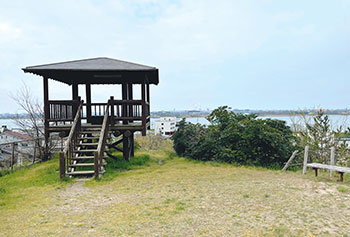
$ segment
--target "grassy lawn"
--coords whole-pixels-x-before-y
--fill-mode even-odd
[[[50,235],[71,236],[89,235],[94,236],[134,235],[139,236],[200,236],[345,236],[350,233],[350,176],[345,176],[346,183],[338,183],[335,178],[328,178],[328,172],[320,172],[320,177],[315,178],[310,170],[306,176],[301,176],[301,171],[284,173],[260,168],[240,167],[222,164],[197,162],[174,156],[164,151],[156,152],[138,152],[131,164],[120,161],[109,161],[106,174],[98,181],[60,181],[58,177],[58,159],[18,171],[0,178],[0,236],[46,236]],[[157,164],[160,158],[164,165]]]

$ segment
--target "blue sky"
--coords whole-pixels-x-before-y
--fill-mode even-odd
[[[18,106],[10,99],[9,94],[15,94],[24,82],[29,86],[34,96],[42,101],[42,81],[40,77],[24,73],[19,69],[26,66],[70,60],[104,56],[135,62],[157,67],[160,71],[160,85],[151,87],[152,110],[195,109],[212,109],[221,105],[227,105],[240,109],[293,109],[321,107],[326,108],[350,108],[350,43],[350,0],[286,1],[275,0],[237,1],[233,0],[199,1],[133,0],[125,1],[109,0],[103,1],[91,0],[31,1],[1,0],[0,9],[0,80],[2,91],[0,95],[0,113],[9,112],[20,112]],[[120,89],[116,86],[94,86],[93,91],[93,101],[104,102],[111,95],[119,96]],[[61,83],[50,81],[50,99],[67,99],[71,97],[70,88]],[[84,87],[80,92],[84,97]]]

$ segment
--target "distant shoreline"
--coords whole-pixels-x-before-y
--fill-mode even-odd
[[[301,114],[255,114],[259,117],[294,117],[301,116]],[[194,116],[186,115],[182,116],[170,115],[168,116],[151,116],[151,118],[169,117],[184,118],[205,118],[209,115],[198,115]],[[341,116],[350,116],[349,114],[326,114],[324,115]],[[304,116],[312,116],[315,114],[307,114]]]
[[[205,118],[210,114],[206,115],[185,115],[181,116],[177,115],[173,115],[169,114],[171,115],[160,116],[156,115],[157,116],[151,116],[151,118],[169,117],[184,118]],[[301,114],[263,114],[255,113],[258,117],[292,117],[301,116]],[[338,114],[333,114],[325,113],[325,115],[340,116],[350,116],[350,114],[342,114],[336,113]],[[0,117],[0,120],[11,120],[16,119],[13,117]],[[306,116],[311,116],[315,114],[313,114],[306,114]],[[253,114],[255,114],[254,113],[250,113]]]

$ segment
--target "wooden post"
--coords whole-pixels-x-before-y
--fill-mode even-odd
[[[303,174],[306,174],[307,165],[308,157],[309,146],[307,146],[309,145],[305,146],[304,156],[303,169]]]
[[[114,96],[111,96],[110,99],[111,115],[111,125],[114,126],[115,122],[115,117],[113,116],[115,116],[114,112],[115,114],[114,109]]]
[[[340,182],[343,182],[344,178],[343,177],[344,173],[342,172],[340,172]]]
[[[129,130],[128,130],[123,133],[123,156],[126,161],[129,161],[130,153],[130,141],[129,141],[131,133]]]
[[[98,152],[96,150],[94,153],[94,175],[95,179],[98,179],[99,175],[99,163],[98,159],[99,160],[98,156]]]
[[[149,116],[150,114],[150,85],[148,81],[147,84],[147,88],[146,86],[147,92],[147,103],[146,108],[147,106],[147,111],[146,116]],[[148,127],[145,129],[150,129],[150,124],[149,122],[149,127]],[[147,119],[146,122],[147,124]]]
[[[132,157],[134,157],[134,133],[132,132],[130,139],[131,144],[130,145],[130,150],[131,148],[130,155]]]
[[[76,100],[78,96],[78,84],[74,83],[73,85],[72,83],[72,100]]]
[[[11,170],[13,170],[14,163],[15,153],[15,143],[12,143],[12,148],[11,163]]]
[[[48,79],[49,78],[45,77],[43,79],[43,88],[44,96],[43,94],[44,100],[44,129],[45,143],[45,147],[43,160],[48,160],[48,152],[49,134],[49,112],[50,114],[49,107],[49,102],[48,104],[49,96]]]
[[[91,109],[91,85],[92,84],[88,83],[86,85],[86,108],[87,122],[89,122],[91,117],[92,110]]]
[[[127,100],[128,98],[128,93],[127,84],[123,83],[122,86],[122,100]],[[128,115],[127,110],[127,106],[126,104],[122,104],[122,117],[127,117]],[[128,124],[128,121],[124,120],[123,119],[123,124]]]
[[[286,170],[291,162],[295,157],[299,151],[297,150],[293,152],[291,156],[282,170],[282,171],[286,171]]]
[[[78,84],[72,84],[72,100],[75,101],[78,99]],[[76,104],[78,103],[73,103],[72,108],[72,119],[74,120],[77,110],[78,105]]]
[[[331,147],[331,152],[330,161],[330,165],[335,165],[335,147]],[[330,170],[330,176],[333,176],[333,172],[334,171]]]
[[[141,88],[142,105],[142,136],[146,136],[146,106],[145,99],[146,101],[145,94],[145,83],[142,83]]]
[[[130,149],[129,153],[131,157],[134,157],[134,134],[135,133],[131,132],[129,144],[128,144],[130,148],[128,149]],[[133,100],[133,86],[130,82],[128,85],[128,100]],[[130,104],[129,107],[129,117],[134,117],[134,113],[133,108],[134,105]],[[132,120],[128,121],[132,123],[134,121]]]
[[[146,100],[148,103],[149,105],[150,103],[150,86],[148,82],[146,85],[147,94],[146,92],[147,97],[146,95]]]
[[[60,178],[63,179],[65,175],[65,156],[63,152],[59,152],[59,166],[60,174]]]
[[[133,100],[133,86],[130,82],[128,85],[128,98],[126,99],[130,100]],[[131,103],[129,106],[129,111],[128,115],[129,117],[133,117],[133,106]],[[129,122],[133,122],[131,119]]]
[[[37,144],[37,140],[39,139],[35,139],[34,141],[34,145],[33,158],[33,165],[35,162],[36,154]]]
[[[126,137],[123,133],[123,156],[126,161],[129,161],[129,157],[128,144],[128,137]]]
[[[314,168],[315,172],[315,177],[319,176],[318,175],[318,168]]]

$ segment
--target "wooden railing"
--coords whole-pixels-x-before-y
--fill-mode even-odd
[[[137,120],[141,120],[142,114],[142,100],[109,100],[110,102],[109,107],[110,105],[111,109],[109,112],[109,115],[114,116],[116,121]],[[102,117],[105,115],[107,104],[105,103],[91,103],[91,117]],[[88,105],[84,104],[83,106],[85,107]],[[84,107],[84,111],[86,110]]]
[[[72,159],[75,147],[79,141],[78,140],[81,129],[81,113],[83,101],[81,101],[77,109],[77,111],[68,137],[63,151],[59,153],[60,161],[60,176],[62,179],[67,171],[68,173],[68,168],[72,163]]]
[[[53,100],[49,101],[49,116],[46,121],[52,122],[56,122],[56,126],[60,122],[66,123],[67,122],[72,123],[77,111],[80,111],[80,119],[87,119],[91,119],[91,123],[101,124],[103,119],[107,112],[111,119],[110,123],[114,125],[118,123],[128,124],[130,122],[138,122],[142,124],[142,134],[145,135],[150,123],[150,107],[149,103],[143,100],[115,100],[112,96],[108,103],[90,103],[91,108],[88,111],[87,104],[83,103],[79,110],[76,109],[81,103],[80,98],[77,100]]]
[[[142,119],[142,111],[143,109],[142,104],[142,100],[111,100],[112,106],[112,110],[111,114],[114,118],[115,121],[133,121],[137,120],[141,121]]]
[[[52,100],[48,101],[49,111],[48,115],[50,117],[46,118],[49,122],[60,122],[73,121],[76,114],[76,110],[78,106],[80,103],[80,98],[77,100]]]
[[[102,170],[101,171],[102,166],[103,158],[105,150],[107,137],[108,137],[110,123],[110,119],[109,112],[111,100],[107,104],[103,121],[101,130],[98,144],[96,153],[95,151],[94,154],[94,163],[95,179],[97,179]]]

